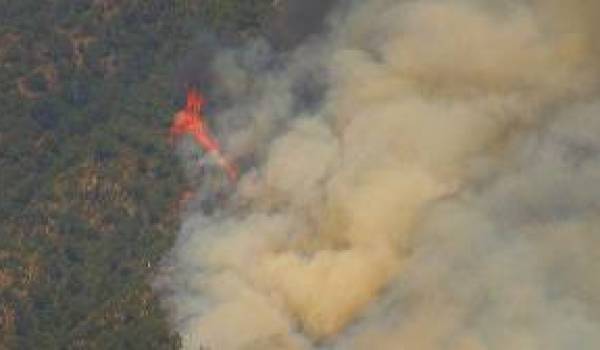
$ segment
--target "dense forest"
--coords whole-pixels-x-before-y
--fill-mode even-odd
[[[177,64],[194,46],[196,36],[206,31],[244,37],[258,33],[277,2],[262,0],[0,0],[0,237],[0,349],[160,349],[179,348],[179,338],[169,330],[166,315],[149,285],[159,261],[172,244],[178,227],[178,195],[184,185],[182,172],[164,137],[172,113],[183,101],[181,83],[176,79]]]

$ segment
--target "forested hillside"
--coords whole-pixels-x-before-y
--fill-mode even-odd
[[[226,32],[232,36],[245,37],[257,34],[275,3],[264,0],[0,0],[0,349],[166,349],[178,347],[179,337],[169,331],[165,315],[149,285],[158,261],[171,245],[178,225],[177,200],[184,183],[181,171],[164,138],[172,112],[182,103],[181,84],[176,78],[177,64],[194,46],[195,38],[203,32]]]

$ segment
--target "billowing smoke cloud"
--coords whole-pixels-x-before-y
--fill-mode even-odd
[[[600,349],[600,186],[600,99],[598,95],[597,4],[586,1],[370,0],[357,2],[331,15],[329,33],[296,48],[282,64],[266,64],[273,55],[267,44],[257,41],[243,48],[220,50],[212,67],[219,93],[234,102],[217,115],[228,151],[245,161],[245,174],[229,202],[210,216],[199,211],[185,214],[182,231],[157,283],[186,349],[442,349],[471,350],[494,349]],[[318,94],[310,99],[299,93],[299,85]]]

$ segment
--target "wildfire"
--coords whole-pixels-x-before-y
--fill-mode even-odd
[[[220,146],[218,142],[210,133],[205,122],[202,112],[202,108],[205,102],[204,98],[198,90],[194,88],[190,88],[187,92],[187,99],[185,107],[176,114],[172,125],[170,129],[170,137],[171,141],[176,138],[186,134],[193,136],[197,143],[210,154],[214,157],[219,165],[226,173],[231,182],[237,181],[238,176],[238,172],[236,168],[223,154]]]

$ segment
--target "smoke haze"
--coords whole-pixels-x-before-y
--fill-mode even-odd
[[[330,13],[325,32],[296,46],[280,64],[272,64],[273,51],[265,40],[217,51],[210,67],[214,94],[232,102],[215,115],[226,151],[243,162],[244,174],[229,202],[210,216],[200,211],[185,212],[179,238],[156,283],[186,349],[438,349],[461,350],[514,349],[600,349],[600,185],[600,98],[598,94],[598,4],[587,1],[370,0],[353,2]],[[320,13],[326,8],[310,7]]]

